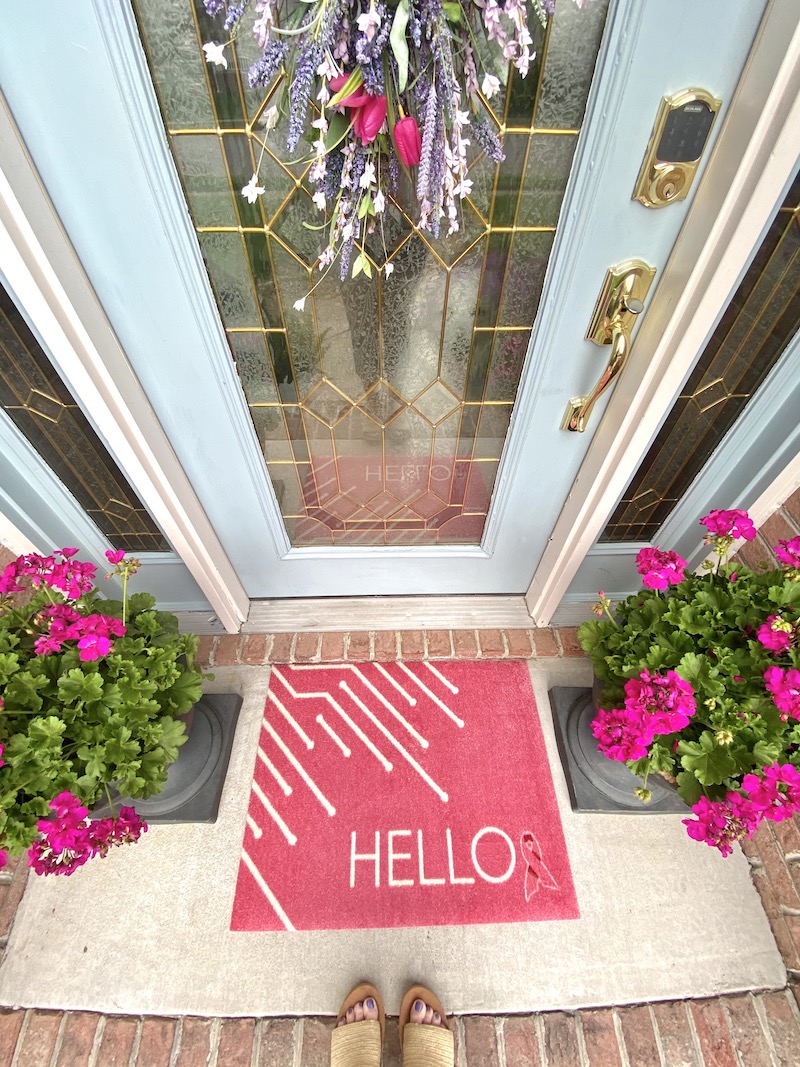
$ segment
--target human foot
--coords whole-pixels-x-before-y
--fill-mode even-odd
[[[408,1021],[411,1023],[422,1024],[428,1024],[438,1026],[447,1026],[439,1012],[433,1006],[418,998],[412,1004]]]
[[[331,1067],[379,1067],[384,1033],[385,1018],[382,1000],[377,989],[369,983],[362,983],[355,987],[343,1001],[338,1012],[336,1024],[331,1033]]]
[[[374,997],[367,997],[364,1001],[360,1000],[348,1008],[345,1013],[337,1021],[337,1028],[345,1025],[366,1020],[379,1021],[379,1012],[378,1005]]]

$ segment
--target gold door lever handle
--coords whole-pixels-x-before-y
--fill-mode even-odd
[[[591,392],[587,396],[576,398],[570,401],[561,427],[572,431],[583,432],[594,405],[599,398],[613,383],[624,368],[630,348],[630,340],[625,327],[620,324],[614,324],[613,329],[609,362],[603,374]]]
[[[601,346],[612,345],[607,367],[590,393],[570,400],[561,424],[562,429],[574,432],[584,432],[595,403],[617,379],[625,367],[631,346],[631,333],[636,316],[644,309],[644,301],[656,270],[641,260],[628,260],[608,270],[585,338]]]

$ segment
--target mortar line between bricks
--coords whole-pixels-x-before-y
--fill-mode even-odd
[[[61,1018],[52,1054],[50,1060],[50,1067],[56,1067],[57,1062],[63,1042],[63,1035],[68,1017],[73,1013],[69,1012],[63,1012]]]
[[[777,1057],[775,1046],[766,1016],[766,1011],[763,1003],[760,998],[750,993],[751,1000],[759,1022],[769,1052],[773,1067],[781,1067]]]
[[[742,1060],[738,1047],[731,1021],[731,1017],[726,997],[719,997],[720,1001],[724,1018],[725,1018],[731,1040],[731,1042],[738,1067],[749,1067]]]
[[[262,1035],[262,1028],[265,1020],[256,1018],[254,1027],[252,1048],[251,1051],[251,1062],[250,1067],[259,1067],[259,1063]]]
[[[459,1016],[455,1020],[456,1031],[458,1036],[457,1067],[468,1067],[466,1058],[465,1035],[465,1031],[463,1023],[463,1018]]]
[[[647,1005],[653,1029],[661,1067],[669,1067],[665,1060],[663,1046],[660,1032],[652,1004]]]
[[[799,1027],[800,1027],[800,1008],[792,991],[787,987],[784,991],[790,1006],[790,1011]]]
[[[176,1021],[175,1033],[173,1039],[173,1046],[170,1054],[169,1067],[175,1067],[181,1044],[183,1031],[183,1018],[179,1017]]]
[[[293,1032],[293,1067],[302,1067],[301,1061],[304,1030],[304,1021],[302,1017],[295,1021]]]
[[[611,1009],[612,1013],[612,1020],[619,1050],[622,1067],[630,1067],[630,1063],[624,1039],[624,1034],[621,1020],[619,1016],[618,1009],[615,1007]]]
[[[590,1067],[590,1062],[588,1056],[583,1029],[583,1021],[580,1012],[576,1012],[574,1016],[574,1021],[579,1051],[579,1058],[581,1067]]]
[[[220,1035],[221,1031],[222,1023],[221,1019],[215,1018],[212,1022],[210,1033],[210,1046],[209,1057],[207,1061],[208,1067],[217,1067],[218,1061]]]
[[[96,1064],[107,1020],[105,1015],[100,1015],[96,1025],[92,1048],[89,1055],[87,1067],[96,1067]]]
[[[704,1066],[705,1060],[696,1026],[691,1004],[684,1001],[684,1009],[688,1019],[688,1028],[692,1039],[699,1064]]]
[[[541,1013],[537,1013],[535,1017],[535,1028],[539,1049],[540,1060],[543,1067],[549,1067],[549,1059],[547,1055],[544,1025],[544,1020]]]
[[[505,1017],[501,1016],[495,1016],[494,1020],[496,1043],[498,1054],[498,1059],[499,1067],[507,1067],[504,1033],[504,1029]]]
[[[140,1017],[137,1024],[132,1044],[131,1053],[130,1052],[128,1067],[136,1067],[136,1064],[141,1043],[141,1038],[144,1022],[143,1017]]]
[[[25,1012],[22,1025],[20,1029],[10,1067],[17,1067],[19,1056],[28,1027],[31,1013],[31,1009],[27,1009]]]

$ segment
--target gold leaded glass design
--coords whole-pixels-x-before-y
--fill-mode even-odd
[[[168,544],[77,405],[3,286],[0,285],[0,403],[12,421],[78,501],[115,548],[131,552],[169,552]]]
[[[599,540],[606,542],[652,540],[783,353],[800,326],[800,179],[798,175],[751,265],[657,437]]]
[[[497,166],[471,145],[472,195],[463,201],[459,232],[437,239],[415,227],[417,207],[412,187],[404,178],[387,212],[385,243],[367,240],[367,251],[377,267],[391,260],[394,273],[341,282],[336,269],[320,282],[301,314],[292,307],[322,276],[314,269],[325,242],[318,228],[325,218],[313,205],[306,177],[310,164],[286,156],[286,119],[268,134],[260,118],[279,96],[281,74],[267,91],[249,89],[245,73],[258,54],[251,34],[241,33],[228,69],[205,64],[201,44],[219,37],[218,25],[207,17],[201,0],[135,0],[134,5],[167,131],[236,366],[291,541],[295,546],[479,543],[537,308],[605,21],[607,0],[599,0],[582,10],[560,1],[546,31],[530,16],[537,57],[524,81],[513,69],[505,92],[489,103],[504,138],[505,161]],[[258,163],[264,195],[252,206],[240,194]]]

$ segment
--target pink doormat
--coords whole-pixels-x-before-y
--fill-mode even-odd
[[[526,663],[440,661],[384,664],[273,666],[258,748],[230,929],[239,931],[347,929],[513,922],[577,918],[579,914],[553,784]]]

